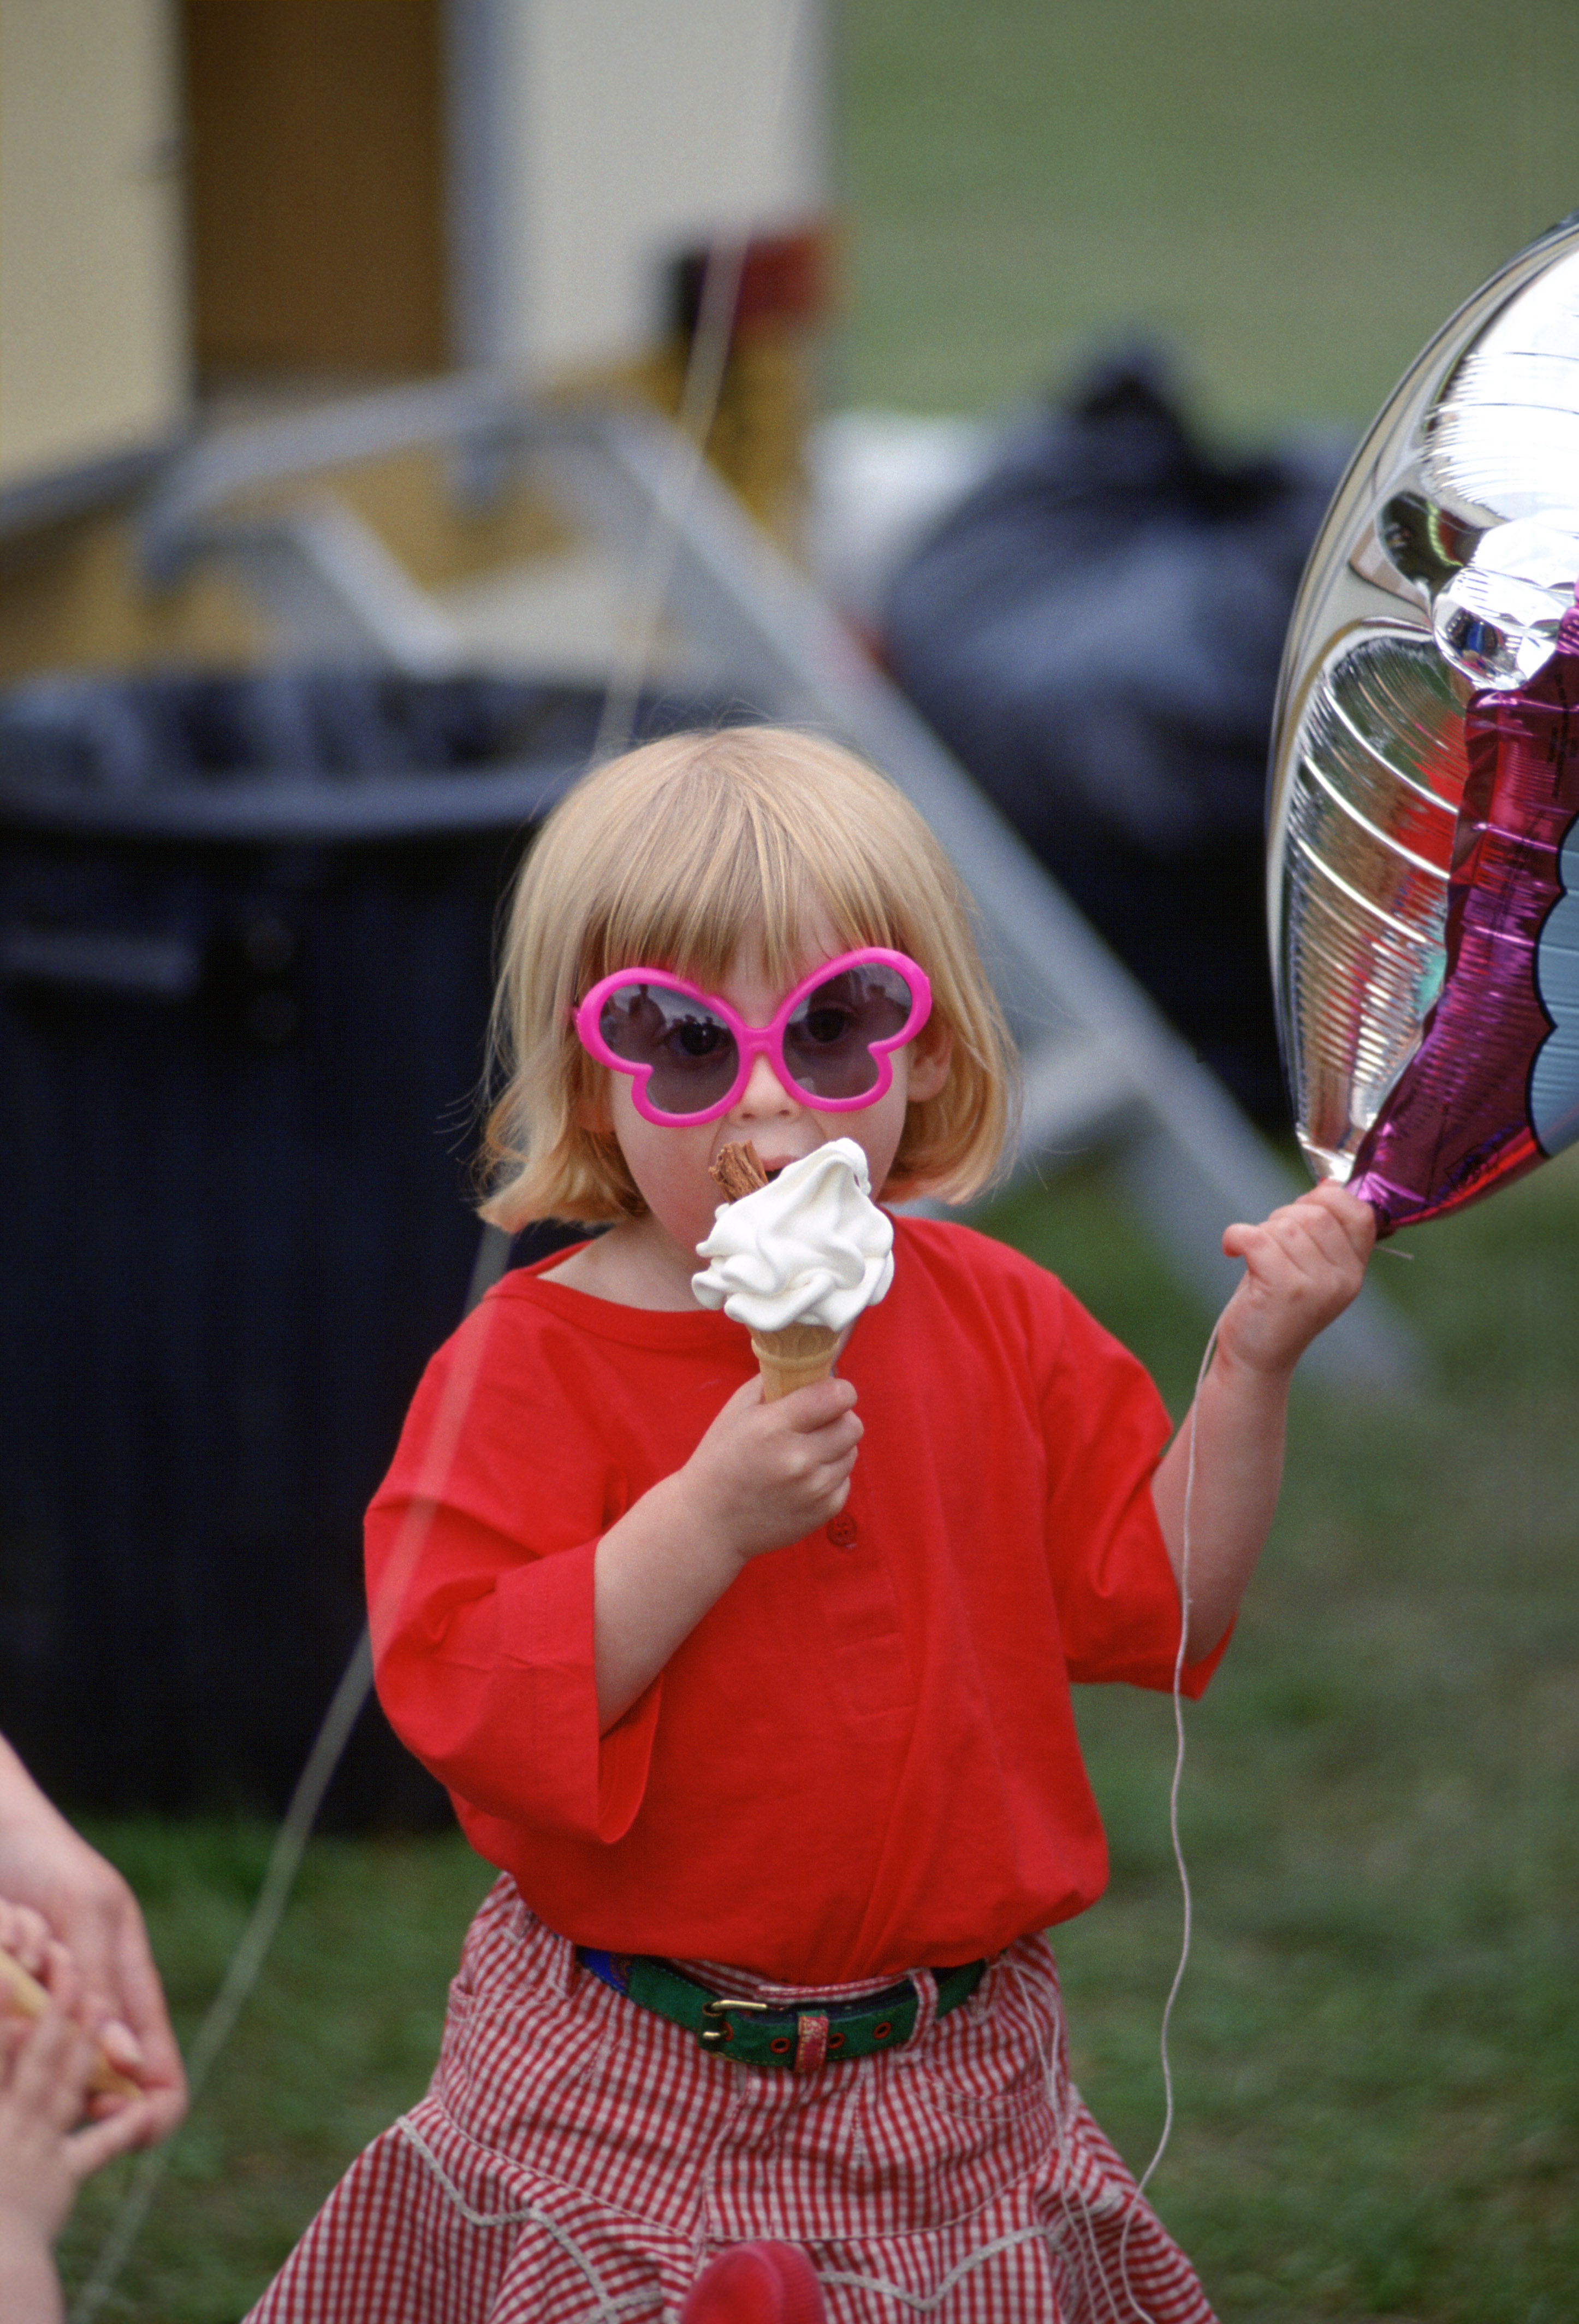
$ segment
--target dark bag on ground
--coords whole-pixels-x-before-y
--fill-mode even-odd
[[[1158,357],[1147,352],[1109,359],[1088,374],[1069,401],[1011,439],[997,469],[939,524],[895,576],[886,610],[885,643],[894,674],[925,715],[1196,1048],[1260,1120],[1286,1120],[1267,969],[1262,837],[1267,751],[1283,636],[1306,557],[1345,459],[1337,445],[1315,445],[1254,460],[1220,460],[1188,429]]]

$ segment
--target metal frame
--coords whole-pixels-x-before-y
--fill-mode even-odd
[[[1220,1253],[1220,1235],[1231,1219],[1258,1218],[1300,1190],[1298,1181],[923,722],[673,428],[647,409],[591,401],[535,401],[511,380],[481,373],[216,433],[173,461],[146,509],[141,531],[145,573],[153,583],[171,581],[195,560],[217,556],[237,566],[266,605],[285,651],[356,651],[424,675],[462,665],[459,633],[343,502],[319,494],[272,515],[226,513],[235,500],[367,459],[420,446],[448,449],[484,479],[529,462],[573,517],[661,592],[669,609],[720,653],[741,696],[764,715],[813,725],[854,745],[899,782],[938,836],[979,905],[985,957],[1025,1057],[1025,1101],[1013,1169],[1031,1175],[1098,1146],[1113,1148],[1122,1180],[1180,1275],[1215,1309],[1241,1271]],[[1332,1384],[1399,1387],[1416,1368],[1408,1334],[1372,1290],[1313,1348],[1308,1367]]]

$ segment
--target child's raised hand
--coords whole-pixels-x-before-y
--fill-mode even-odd
[[[831,1377],[767,1404],[758,1379],[737,1390],[716,1416],[680,1476],[702,1521],[712,1526],[742,1560],[795,1542],[828,1520],[844,1506],[863,1426],[854,1412],[855,1390],[848,1381]]]
[[[1247,1268],[1217,1331],[1219,1356],[1254,1372],[1288,1375],[1314,1338],[1349,1305],[1360,1290],[1376,1237],[1376,1219],[1371,1207],[1329,1180],[1273,1213],[1260,1225],[1235,1223],[1223,1236],[1224,1254],[1243,1259]]]

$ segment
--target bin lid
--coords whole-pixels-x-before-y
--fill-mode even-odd
[[[594,686],[485,674],[423,678],[374,668],[291,668],[250,671],[171,672],[133,677],[70,673],[33,679],[0,695],[0,823],[107,837],[244,843],[351,843],[510,829],[538,821],[587,766],[601,722],[605,696]],[[637,700],[633,740],[739,719],[741,709],[690,696],[651,694]]]

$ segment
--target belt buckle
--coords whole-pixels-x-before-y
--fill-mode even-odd
[[[763,2001],[719,1995],[711,1997],[703,2006],[701,2015],[709,2022],[699,2030],[698,2040],[704,2050],[716,2051],[725,2046],[732,2037],[733,2028],[722,2013],[732,2011],[766,2013],[771,2006]]]

